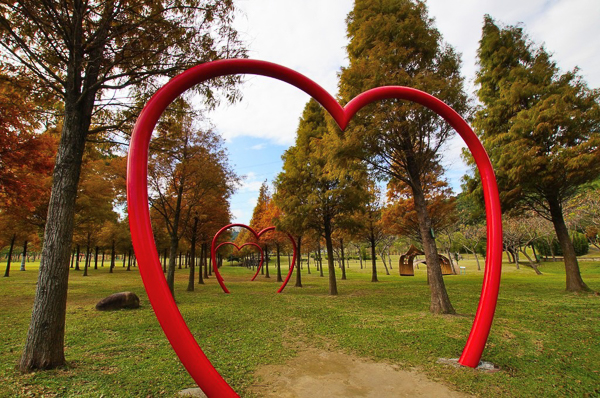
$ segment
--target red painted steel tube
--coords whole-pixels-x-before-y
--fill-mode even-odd
[[[421,91],[405,87],[382,87],[364,92],[342,108],[333,97],[317,84],[299,73],[279,65],[263,61],[244,59],[235,59],[211,62],[199,65],[186,71],[172,79],[153,96],[143,109],[135,125],[130,144],[128,160],[127,183],[128,211],[134,249],[139,262],[140,272],[159,323],[181,361],[202,390],[210,397],[238,397],[212,365],[196,342],[179,311],[166,283],[154,241],[150,220],[148,204],[147,173],[149,144],[154,127],[167,106],[186,90],[211,78],[237,74],[247,74],[271,77],[288,83],[304,91],[320,103],[331,115],[343,131],[356,112],[370,102],[388,98],[394,98],[414,101],[433,110],[441,116],[461,135],[474,157],[481,176],[485,200],[488,238],[486,266],[480,300],[471,332],[459,362],[466,366],[475,367],[480,360],[491,326],[499,292],[502,246],[501,216],[497,186],[492,166],[482,145],[465,121],[449,107],[434,97]],[[286,282],[290,278],[293,268],[292,264]],[[217,270],[217,279],[221,278]],[[285,283],[279,290],[283,290]]]
[[[292,261],[289,267],[287,276],[280,287],[277,291],[277,293],[281,293],[284,290],[288,283],[292,275],[294,270],[294,266],[296,262],[297,256],[297,246],[295,240],[292,236],[292,235],[288,233],[288,237],[290,240],[292,244],[293,250],[293,256]]]
[[[239,247],[234,243],[232,242],[224,242],[220,244],[215,248],[215,253],[223,246],[227,245],[231,245],[233,246],[239,251],[246,246],[253,246],[257,248],[258,248],[261,258],[258,266],[256,272],[251,279],[251,281],[254,281],[260,270],[263,264],[264,260],[264,253],[261,247],[257,244],[253,242],[248,242]]]
[[[275,230],[275,226],[268,227],[258,232],[249,226],[244,224],[230,224],[221,228],[214,236],[211,245],[211,257],[214,265],[216,258],[216,248],[215,246],[218,239],[221,234],[228,229],[234,227],[238,227],[243,228],[251,232],[258,241],[263,234]],[[278,290],[277,293],[281,293],[285,288],[293,272],[293,265],[295,262],[297,257],[295,239],[289,234],[287,234],[293,246],[293,258],[287,276]],[[215,274],[222,289],[225,293],[230,293],[229,289],[226,286],[218,268],[219,267],[214,267]],[[255,278],[259,270],[258,269],[252,281]]]

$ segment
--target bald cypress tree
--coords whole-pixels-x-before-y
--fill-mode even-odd
[[[477,94],[482,106],[476,114],[473,125],[489,154],[497,174],[504,209],[529,208],[552,222],[564,256],[566,275],[566,290],[571,291],[589,290],[581,277],[575,252],[564,218],[563,204],[577,193],[579,188],[600,177],[600,121],[599,90],[590,90],[575,70],[562,73],[543,47],[538,47],[528,39],[520,26],[499,27],[490,16],[485,16],[478,54],[479,69],[476,82],[479,86]]]
[[[389,85],[407,86],[422,90],[439,98],[463,115],[467,108],[467,100],[463,90],[463,80],[459,73],[460,59],[453,49],[444,43],[440,34],[428,16],[425,4],[421,1],[399,0],[356,0],[354,8],[347,18],[349,42],[347,49],[350,65],[342,70],[339,91],[342,102],[347,102],[362,92],[375,87]],[[440,158],[443,146],[454,133],[453,129],[434,113],[417,104],[392,99],[373,104],[359,112],[344,134],[345,145],[340,154],[344,157],[357,157],[367,163],[373,173],[381,179],[401,181],[410,187],[419,223],[419,229],[426,257],[431,295],[430,310],[434,313],[454,313],[444,284],[430,216],[427,211],[427,201],[424,188],[426,175],[440,166]]]
[[[283,213],[278,223],[283,229],[300,236],[302,232],[310,230],[316,232],[318,236],[325,238],[328,260],[329,282],[329,294],[338,295],[335,270],[332,235],[336,229],[350,220],[352,214],[366,202],[367,194],[364,188],[366,175],[359,170],[332,170],[329,161],[331,148],[336,146],[334,135],[329,134],[324,109],[312,98],[306,105],[299,123],[295,145],[284,153],[284,171],[279,174],[275,182],[276,192],[273,199]]]
[[[74,228],[75,205],[86,142],[90,139],[124,127],[123,109],[135,103],[123,103],[123,92],[134,94],[152,91],[164,80],[200,62],[245,55],[232,24],[234,8],[232,1],[206,0],[197,1],[143,0],[134,2],[106,0],[88,1],[17,0],[0,3],[0,43],[4,62],[11,65],[16,74],[26,73],[32,77],[36,89],[55,98],[61,113],[61,137],[57,152],[45,228],[40,269],[30,325],[19,367],[22,372],[55,368],[65,364],[64,349],[69,260]],[[216,98],[215,89],[225,88],[229,98],[235,99],[235,78],[226,78],[198,86],[197,90],[208,100]]]

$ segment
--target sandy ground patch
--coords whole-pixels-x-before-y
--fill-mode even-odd
[[[260,397],[299,398],[318,398],[322,397],[335,398],[363,397],[372,398],[401,397],[470,397],[470,395],[453,391],[443,384],[432,381],[417,372],[400,370],[395,366],[389,364],[372,362],[368,360],[337,352],[331,352],[314,349],[310,349],[303,352],[283,365],[273,365],[265,366],[256,372],[259,381],[250,389]]]

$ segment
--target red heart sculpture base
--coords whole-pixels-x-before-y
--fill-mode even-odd
[[[490,331],[498,296],[501,270],[502,236],[500,203],[496,181],[491,163],[481,143],[466,122],[451,108],[433,96],[415,89],[397,86],[378,87],[365,92],[352,100],[344,107],[340,106],[334,98],[315,82],[292,70],[279,65],[262,61],[243,59],[233,59],[212,62],[199,65],[186,71],[172,79],[153,96],[143,109],[136,123],[132,136],[129,149],[127,179],[128,212],[133,245],[144,284],[158,320],[169,341],[183,364],[202,390],[210,397],[234,397],[238,396],[212,365],[199,346],[185,323],[170,292],[163,274],[152,231],[148,206],[147,173],[149,144],[154,127],[167,106],[186,90],[209,79],[228,75],[247,74],[266,76],[288,83],[302,90],[319,102],[331,115],[343,131],[356,112],[371,102],[394,98],[416,102],[432,110],[445,119],[461,136],[475,159],[481,178],[485,201],[487,225],[487,256],[481,296],[471,331],[459,361],[464,366],[477,367]]]

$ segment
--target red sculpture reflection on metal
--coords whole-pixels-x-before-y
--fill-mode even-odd
[[[259,264],[255,273],[251,279],[253,282],[261,269],[264,261],[264,253],[261,247],[257,244],[253,242],[248,242],[238,247],[235,243],[231,242],[224,242],[220,244],[215,248],[215,253],[217,253],[220,248],[226,245],[231,245],[235,247],[238,251],[242,250],[244,247],[249,246],[253,246],[257,248],[260,254],[260,260]],[[219,266],[215,266],[216,269]],[[220,277],[220,272],[219,275]]]
[[[257,241],[261,239],[259,238],[264,234],[275,230],[275,226],[267,227],[257,233],[252,227],[242,224],[236,223],[225,226],[218,231],[213,238],[211,246],[211,253],[212,263],[216,265],[216,243],[220,235],[229,228],[240,227],[245,229],[251,232]],[[279,289],[278,288],[277,293],[281,293],[283,291],[292,275],[297,256],[297,250],[294,238],[290,234],[286,234],[292,243],[293,253],[293,257],[286,277]],[[217,279],[222,289],[226,293],[230,293],[226,286],[217,266],[215,266],[214,269]],[[257,275],[259,270],[258,269],[254,277]]]
[[[440,100],[424,92],[407,87],[393,86],[375,88],[360,94],[343,107],[331,95],[315,82],[295,71],[269,62],[246,59],[230,59],[204,63],[188,70],[173,78],[150,99],[142,111],[135,125],[129,148],[127,180],[128,213],[133,244],[149,299],[162,328],[182,363],[203,391],[210,397],[239,397],[212,365],[195,340],[179,311],[165,280],[153,237],[148,205],[147,172],[149,144],[153,130],[158,120],[169,104],[189,88],[211,79],[229,75],[246,74],[270,77],[290,84],[307,93],[323,106],[343,131],[351,119],[360,109],[372,102],[388,99],[408,100],[421,104],[444,118],[462,137],[474,158],[480,174],[485,202],[487,226],[487,253],[482,292],[472,328],[459,361],[464,366],[477,367],[491,328],[498,297],[501,273],[502,235],[500,203],[496,180],[491,163],[480,141],[462,117]]]

